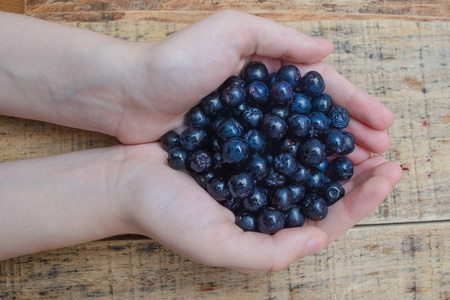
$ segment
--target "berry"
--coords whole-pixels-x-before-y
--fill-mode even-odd
[[[331,129],[326,130],[323,136],[323,140],[322,140],[325,146],[327,156],[338,153],[342,153],[345,149],[345,135],[340,130],[333,128],[329,128]]]
[[[308,71],[301,79],[299,85],[301,91],[307,95],[311,97],[316,97],[320,96],[323,92],[325,88],[325,85],[324,81],[322,77],[318,72],[314,71]]]
[[[244,129],[242,125],[234,118],[227,118],[229,119],[224,119],[217,127],[216,131],[216,135],[224,141],[230,138],[240,137],[244,134]]]
[[[326,179],[326,177],[323,172],[316,168],[311,168],[310,170],[310,174],[309,178],[305,182],[305,186],[308,191],[312,192],[316,192],[320,189],[322,188],[325,183]]]
[[[193,127],[187,127],[180,135],[180,142],[182,147],[189,151],[192,151],[197,149],[201,147],[206,143],[207,139],[207,133],[203,130],[199,128]]]
[[[297,140],[289,138],[287,138],[281,143],[280,147],[280,151],[282,152],[289,153],[295,156],[297,155],[299,147],[300,147],[300,142],[297,141]]]
[[[222,201],[225,200],[231,196],[230,190],[228,188],[227,184],[223,178],[215,177],[207,184],[207,190],[210,195],[215,199],[218,201]]]
[[[242,116],[243,125],[248,127],[251,128],[258,128],[261,126],[263,118],[263,114],[261,110],[257,108],[247,108],[247,109],[243,111]]]
[[[259,81],[252,81],[246,88],[246,98],[250,105],[263,108],[269,103],[269,89],[263,82]]]
[[[168,155],[167,161],[170,167],[174,169],[179,169],[181,170],[186,169],[188,157],[188,153],[184,148],[180,147],[175,147],[171,149],[170,148]]]
[[[209,119],[204,111],[200,105],[197,105],[192,108],[186,113],[185,120],[186,125],[201,128],[206,128],[209,124]]]
[[[296,171],[297,167],[297,162],[294,156],[290,154],[286,153],[282,153],[275,157],[274,162],[274,167],[276,171],[283,175],[288,176],[292,174]]]
[[[340,106],[338,106],[331,108],[331,109],[328,113],[328,115],[330,119],[331,124],[333,127],[338,129],[342,129],[348,126],[350,119],[348,113],[344,107]]]
[[[334,181],[330,181],[326,183],[325,184],[319,192],[319,195],[323,198],[327,205],[327,206],[331,206],[339,200],[344,197],[345,193],[345,191],[343,187],[338,182]]]
[[[261,154],[257,153],[253,153],[248,160],[247,164],[248,165],[247,170],[247,171],[251,173],[255,179],[259,180],[263,180],[268,174],[269,173],[268,164],[265,158]]]
[[[332,107],[332,101],[331,97],[327,94],[324,93],[319,96],[312,99],[311,102],[312,111],[321,112],[325,114],[329,112]]]
[[[221,94],[226,88],[233,86],[235,86],[243,88],[245,87],[245,81],[240,77],[236,75],[233,75],[225,80],[220,86],[218,89],[218,90]]]
[[[344,136],[344,141],[343,150],[337,154],[341,155],[345,155],[349,154],[353,152],[355,148],[354,139],[353,135],[349,132],[343,132]]]
[[[329,166],[329,170],[331,177],[335,180],[340,181],[344,181],[348,180],[352,177],[353,173],[353,165],[350,160],[346,157],[338,157],[336,158],[330,162]]]
[[[264,135],[261,131],[255,129],[251,129],[245,133],[244,137],[243,137],[245,141],[248,145],[250,149],[250,151],[261,153],[265,151],[266,145],[266,139]]]
[[[223,103],[229,107],[237,108],[238,107],[245,102],[245,90],[241,87],[234,85],[226,88],[222,93],[220,98],[222,102]]]
[[[330,121],[328,117],[322,113],[320,112],[313,112],[308,115],[308,116],[311,122],[310,135],[313,137],[321,137],[326,131],[330,126]]]
[[[256,219],[255,215],[251,212],[245,211],[242,212],[237,214],[235,220],[235,224],[240,227],[243,231],[256,231]]]
[[[208,95],[201,100],[201,104],[204,112],[209,116],[216,116],[221,114],[223,110],[223,106],[221,101],[220,100],[220,93],[214,91]]]
[[[319,221],[323,219],[327,216],[328,212],[328,206],[327,206],[325,201],[316,194],[307,194],[304,201],[301,205],[301,211],[303,215],[311,220],[315,221]]]
[[[286,187],[281,187],[274,190],[269,199],[269,204],[273,207],[280,210],[284,211],[289,210],[292,206],[294,197],[292,192],[290,188]]]
[[[222,162],[232,164],[238,164],[245,161],[248,157],[249,153],[249,147],[244,140],[237,138],[227,139],[223,145],[221,150],[221,154]]]
[[[288,121],[289,128],[289,132],[296,138],[300,138],[304,137],[309,134],[311,127],[311,121],[307,116],[298,114],[294,114],[292,115],[291,115]]]
[[[286,181],[286,177],[281,174],[276,172],[274,169],[275,168],[270,168],[268,174],[264,179],[267,187],[271,189],[274,188],[280,187],[284,185]]]
[[[296,205],[295,204],[292,208],[285,212],[285,228],[294,228],[303,226],[305,219],[305,218],[301,212],[301,210],[300,206]]]
[[[198,150],[192,154],[190,158],[190,168],[194,171],[198,173],[201,173],[206,171],[210,169],[212,165],[212,160],[211,155],[207,152],[203,150]]]
[[[285,65],[278,70],[275,76],[275,81],[283,81],[287,82],[291,85],[293,89],[296,89],[298,86],[301,78],[301,74],[299,69],[296,66],[292,65]]]
[[[291,85],[287,82],[285,81],[276,81],[270,86],[269,91],[272,106],[287,106],[293,99],[293,89]]]
[[[326,158],[325,147],[323,143],[317,139],[309,139],[300,147],[299,152],[299,158],[302,163],[306,166],[311,167],[319,164],[323,162]]]
[[[250,174],[246,172],[242,172],[244,173],[239,173],[231,176],[228,182],[228,185],[231,195],[238,198],[243,198],[248,196],[253,192],[254,186],[253,178],[252,178],[251,174]]]
[[[271,207],[267,207],[258,214],[257,223],[257,228],[259,232],[267,234],[273,234],[277,232],[282,229],[283,229],[285,221],[285,216],[281,211]]]
[[[262,63],[258,61],[252,61],[245,67],[242,73],[242,76],[245,81],[246,85],[247,85],[254,81],[260,81],[264,83],[268,83],[269,79],[269,73],[267,67]]]
[[[305,195],[305,187],[302,185],[288,185],[289,189],[291,189],[293,196],[293,204],[297,204],[301,202],[303,199]]]
[[[254,212],[260,211],[262,209],[267,206],[268,202],[267,195],[267,190],[261,187],[257,186],[254,189],[252,194],[251,194],[247,197],[243,199],[243,206],[248,210]]]
[[[175,147],[180,146],[180,135],[173,131],[170,131],[161,136],[160,141],[162,148],[167,152],[171,149]]]
[[[297,167],[295,171],[290,175],[289,179],[295,183],[299,184],[302,183],[306,182],[309,179],[310,175],[310,169],[306,167],[300,163],[297,163]]]
[[[281,139],[285,134],[288,126],[287,125],[285,120],[276,115],[270,114],[266,114],[264,117],[262,126],[262,130],[263,132],[268,138],[278,140],[276,139]]]
[[[304,94],[299,93],[295,93],[293,99],[292,103],[289,106],[289,110],[291,114],[301,114],[306,115],[310,113],[312,109],[311,101],[310,97]]]

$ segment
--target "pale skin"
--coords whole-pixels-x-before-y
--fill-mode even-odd
[[[0,260],[18,256],[82,243],[119,234],[141,234],[152,238],[182,256],[207,265],[225,267],[241,272],[278,271],[304,256],[321,250],[374,211],[389,194],[402,175],[401,167],[373,153],[384,153],[390,146],[390,137],[385,131],[394,123],[393,115],[385,105],[348,81],[321,60],[332,52],[334,46],[330,42],[305,35],[293,29],[271,21],[232,11],[226,11],[214,15],[154,43],[132,43],[79,29],[12,14],[0,13],[0,40],[7,41],[0,44],[0,114],[44,121],[103,133],[117,137],[124,145],[76,152],[49,157],[0,163]],[[182,125],[184,113],[204,96],[221,84],[226,78],[241,71],[245,64],[252,60],[262,60],[272,72],[285,64],[296,64],[303,73],[313,69],[322,73],[334,102],[347,108],[351,116],[349,129],[355,136],[357,148],[349,157],[355,165],[355,176],[345,184],[346,196],[330,208],[328,218],[319,222],[307,222],[304,227],[283,230],[271,236],[258,233],[244,232],[234,224],[234,215],[214,200],[188,175],[168,167],[166,157],[157,140],[163,134]]]

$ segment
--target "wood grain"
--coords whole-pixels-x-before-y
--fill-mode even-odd
[[[17,258],[0,263],[0,298],[11,299],[15,297],[22,299],[38,298],[53,299],[84,299],[94,297],[100,299],[133,299],[137,298],[150,299],[436,299],[450,299],[450,230],[449,223],[400,226],[382,226],[353,228],[342,238],[324,250],[295,263],[285,270],[275,274],[268,273],[243,275],[225,269],[208,267],[189,261],[163,248],[159,244],[147,239],[100,241],[78,246]]]
[[[247,1],[231,0],[223,1],[199,1],[193,0],[183,1],[173,0],[151,1],[140,0],[134,1],[123,0],[101,1],[84,0],[66,1],[40,0],[27,0],[27,13],[60,12],[88,12],[97,11],[101,12],[118,11],[186,11],[190,12],[207,11],[217,11],[227,9],[232,9],[246,11],[273,11],[285,13],[289,11],[296,11],[300,14],[358,14],[362,16],[366,14],[382,15],[421,16],[448,17],[450,12],[448,1],[442,0],[420,1],[421,0],[410,1],[406,0],[396,1],[378,1],[374,0],[368,1],[362,0],[340,1],[333,1],[333,2],[321,0],[317,1],[278,0],[268,1],[255,0]]]
[[[14,13],[23,14],[25,13],[25,0],[1,0],[0,3],[0,11],[10,12]]]

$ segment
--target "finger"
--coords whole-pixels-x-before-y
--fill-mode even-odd
[[[401,168],[397,163],[388,161],[382,156],[375,156],[370,159],[354,168],[355,170],[353,179],[347,182],[343,185],[347,194],[356,187],[362,184],[366,181],[371,177],[376,176],[384,176],[389,179],[389,181],[393,183],[393,185],[399,181],[402,177],[403,172]]]
[[[223,234],[218,235],[217,231],[213,233],[214,237],[208,235],[209,245],[208,257],[202,257],[207,261],[203,263],[226,267],[246,273],[260,271],[279,271],[285,268],[294,261],[308,254],[318,251],[326,246],[327,242],[327,237],[322,230],[312,226],[308,226],[297,228],[284,229],[273,235],[269,235],[255,232],[243,232],[240,228],[233,224],[226,224],[220,229]],[[312,240],[311,244],[308,247],[308,242]]]
[[[224,11],[204,20],[205,25],[200,22],[196,24],[206,33],[212,28],[217,27],[213,34],[220,36],[223,42],[234,47],[235,51],[243,58],[248,56],[255,55],[277,58],[295,63],[303,63],[310,64],[321,60],[330,54],[333,49],[333,44],[326,40],[309,36],[304,34],[293,28],[270,20],[239,12],[230,10]]]
[[[323,77],[326,84],[325,92],[331,96],[335,104],[345,107],[349,113],[350,116],[371,127],[377,130],[386,130],[393,124],[394,120],[393,113],[382,103],[374,97],[357,87],[331,67],[323,62],[319,62],[319,63],[307,66],[299,66],[303,74],[311,70],[314,70],[320,73]]]
[[[355,144],[355,148],[354,151],[349,154],[346,155],[347,158],[351,161],[353,165],[357,165],[369,159],[372,155],[372,153],[364,148],[357,144]]]
[[[392,190],[393,186],[400,180],[401,176],[398,176],[398,166],[390,164],[388,165],[383,165],[384,171],[382,176],[377,175],[370,178],[362,184],[356,187],[340,201],[339,201],[329,208],[329,216],[322,221],[316,223],[319,228],[326,232],[329,237],[329,242],[334,241],[348,230],[373,212],[389,194]],[[389,173],[396,174],[395,176],[384,176]]]
[[[351,132],[355,139],[355,142],[367,150],[374,153],[380,154],[385,152],[389,149],[390,145],[390,136],[384,131],[376,130],[357,120],[352,118],[347,128],[346,129]]]

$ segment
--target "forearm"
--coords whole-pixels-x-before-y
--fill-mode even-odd
[[[110,148],[90,150],[37,159],[0,163],[0,260],[31,253],[73,245],[114,235],[128,233],[132,231],[128,225],[126,216],[121,207],[121,200],[117,192],[119,187],[111,183],[116,181],[115,175],[122,159],[122,150],[120,146]]]
[[[129,43],[90,31],[48,22],[28,17],[0,12],[0,92],[0,114],[40,120],[77,128],[96,131],[114,135],[123,112],[121,92],[121,76],[127,76],[122,70],[127,63]]]

